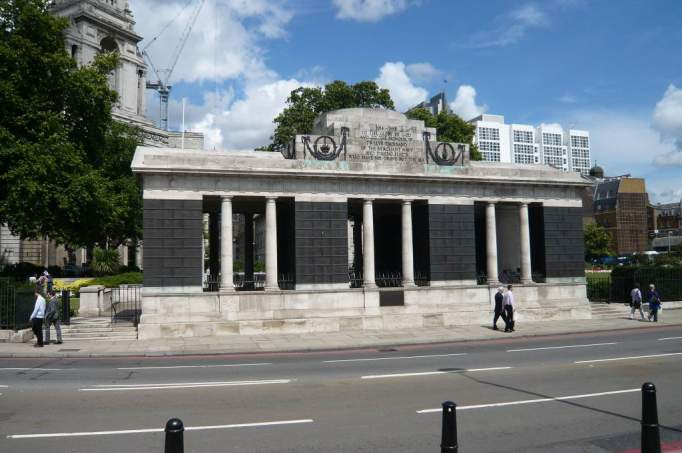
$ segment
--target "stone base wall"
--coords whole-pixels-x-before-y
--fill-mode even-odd
[[[337,290],[211,293],[179,294],[154,293],[152,288],[145,289],[142,302],[142,314],[138,335],[140,339],[172,337],[193,337],[247,334],[296,333],[354,330],[382,330],[480,324],[487,325],[491,323],[495,289],[481,286],[453,286],[449,287],[423,287],[404,289],[404,306],[380,307],[380,292],[400,290],[396,288],[380,290],[346,289]],[[586,296],[585,284],[579,283],[515,286],[518,322],[562,319],[591,319],[591,311]]]

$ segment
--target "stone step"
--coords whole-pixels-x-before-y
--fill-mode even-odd
[[[66,329],[62,327],[62,332],[69,333],[130,333],[136,333],[137,329],[133,327],[127,328],[104,328],[100,329],[94,328],[68,328]]]
[[[64,339],[77,340],[86,340],[95,338],[100,339],[108,339],[112,340],[127,339],[137,339],[137,333],[128,333],[119,335],[101,334],[92,333],[90,334],[69,334],[63,333],[62,336]]]

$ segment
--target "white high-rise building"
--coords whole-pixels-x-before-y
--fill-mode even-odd
[[[494,161],[523,164],[538,164],[549,165],[567,171],[575,171],[588,175],[591,161],[589,132],[582,130],[564,130],[559,124],[543,124],[537,127],[531,125],[517,124],[505,124],[503,115],[482,114],[468,122],[476,126],[475,141],[485,161]]]

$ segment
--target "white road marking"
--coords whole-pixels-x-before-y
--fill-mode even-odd
[[[198,368],[211,368],[234,367],[263,366],[268,365],[272,365],[272,363],[246,363],[242,364],[221,364],[199,365],[168,366],[152,366],[130,367],[122,367],[116,369],[118,370],[150,370],[173,369]]]
[[[659,338],[658,341],[675,340],[682,339],[682,335],[681,337],[673,337]]]
[[[0,368],[0,371],[64,371],[63,369],[41,368],[33,368],[25,367],[21,368],[17,367],[10,367],[6,368]]]
[[[89,392],[116,391],[151,390],[173,389],[194,388],[217,387],[239,386],[277,384],[283,384],[290,383],[291,379],[281,379],[277,380],[243,381],[208,382],[186,383],[169,383],[147,384],[106,385],[98,385],[97,388],[82,388],[78,391]]]
[[[648,358],[664,357],[682,355],[682,352],[675,353],[670,353],[647,355],[637,356],[599,359],[579,361],[573,362],[576,364],[589,363],[604,362],[615,361],[630,360]]]
[[[323,363],[355,362],[372,361],[392,360],[409,359],[433,358],[440,357],[447,357],[467,355],[467,353],[454,353],[452,354],[443,354],[425,355],[409,356],[389,357],[367,358],[351,359],[329,360],[323,361]]]
[[[517,349],[512,349],[506,351],[508,352],[521,352],[528,351],[549,350],[560,349],[579,348],[592,347],[596,346],[615,345],[619,343],[615,342],[612,342],[610,343],[601,343],[591,344],[571,345],[562,346],[544,347],[535,348]]]
[[[84,432],[62,433],[30,434],[8,435],[8,439],[52,438],[61,437],[73,437],[96,436],[128,434],[164,432],[164,428],[153,428],[149,429],[122,430],[114,431],[104,431]],[[194,431],[254,427],[264,427],[282,425],[302,424],[307,423],[313,423],[314,419],[301,419],[299,420],[290,420],[266,422],[205,426],[193,426],[185,427],[185,431]]]
[[[0,385],[0,388],[8,388],[8,386],[6,385]]]
[[[484,371],[488,371],[507,370],[513,367],[494,367],[492,368],[487,368],[469,369],[446,371],[417,372],[411,373],[384,374],[382,375],[372,375],[362,376],[361,379],[378,379],[387,378],[410,377],[419,376],[440,375],[458,373],[475,372]]]
[[[594,397],[620,394],[640,392],[641,388],[630,389],[613,391],[587,394],[573,395],[560,397],[525,400],[497,403],[462,406],[457,407],[457,411],[464,410],[479,409],[484,408],[499,407],[529,404],[578,399]],[[442,408],[437,408],[433,409],[426,409],[415,411],[419,414],[442,412]]]

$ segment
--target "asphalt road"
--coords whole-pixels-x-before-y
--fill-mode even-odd
[[[646,380],[656,383],[663,443],[682,445],[682,326],[589,334],[512,339],[500,334],[500,340],[367,350],[309,353],[143,358],[65,359],[0,359],[0,452],[163,452],[163,426],[170,417],[180,417],[188,429],[185,433],[185,452],[440,452],[441,402],[451,399],[457,403],[460,452],[622,452],[639,447],[641,402],[639,389]]]

